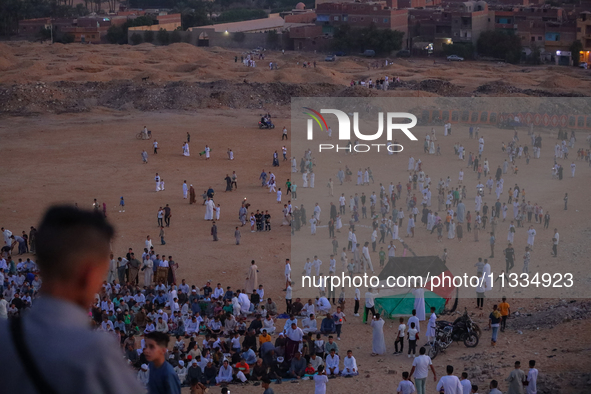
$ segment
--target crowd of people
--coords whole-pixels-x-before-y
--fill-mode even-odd
[[[360,372],[352,349],[341,351],[338,345],[346,322],[344,290],[339,296],[325,284],[316,298],[292,300],[291,263],[287,259],[285,270],[285,309],[281,308],[268,296],[258,278],[258,268],[253,260],[248,268],[245,282],[236,288],[208,280],[202,286],[177,279],[178,263],[169,255],[159,254],[148,235],[141,256],[130,248],[124,257],[111,256],[107,276],[89,311],[94,328],[111,334],[128,364],[137,369],[137,380],[148,389],[154,364],[165,365],[179,387],[185,384],[193,388],[234,383],[244,384],[248,382],[268,388],[270,383],[287,379],[310,380],[326,385],[325,378],[357,376]],[[456,185],[450,176],[435,183],[426,172],[420,159],[409,158],[408,181],[379,185],[379,193],[356,193],[347,199],[344,193],[328,207],[327,225],[333,253],[329,256],[328,273],[335,274],[338,270],[336,262],[340,252],[341,270],[351,275],[367,271],[376,272],[396,255],[396,244],[405,238],[399,231],[407,218],[406,237],[414,238],[418,218],[426,232],[437,233],[437,240],[443,243],[443,228],[447,233],[447,239],[462,242],[465,228],[478,242],[480,230],[489,232],[490,258],[476,262],[476,274],[481,276],[492,270],[488,260],[494,258],[499,224],[508,220],[507,247],[503,251],[506,276],[515,266],[514,236],[527,223],[528,229],[520,234],[524,239],[523,272],[528,272],[537,231],[549,228],[549,212],[526,198],[525,188],[517,183],[508,191],[507,202],[500,202],[510,162],[514,169],[511,174],[517,177],[516,160],[529,159],[527,147],[518,146],[517,132],[508,147],[502,146],[509,159],[498,165],[494,174],[484,153],[484,137],[476,131],[479,147],[478,153],[467,152],[459,142],[454,148],[459,160],[469,162],[461,166]],[[31,227],[28,234],[16,235],[2,227],[4,243],[0,260],[0,317],[20,316],[37,302],[43,284],[36,262],[22,255],[36,253],[37,228]],[[396,333],[395,354],[402,354],[406,338],[409,358],[413,359],[412,370],[404,372],[397,390],[401,393],[424,392],[429,368],[437,376],[425,348],[435,335],[436,314],[434,310],[427,324],[426,343],[416,354],[417,343],[422,338],[420,322],[425,320],[424,310],[415,310],[408,320],[401,319]],[[317,203],[309,216],[303,205],[291,207],[291,199],[284,207],[284,225],[290,225],[293,234],[309,224],[313,235],[321,222],[322,208]],[[364,320],[371,320],[374,338],[372,355],[387,353],[383,332],[384,321],[374,309],[372,289],[365,294]],[[532,359],[527,377],[518,364],[507,380],[510,393],[535,393],[537,370]],[[436,387],[446,393],[477,393],[480,388],[471,384],[466,373],[455,378],[453,366],[449,366]],[[504,332],[511,311],[507,299],[493,306],[488,320],[492,335],[491,345],[496,346],[499,331]],[[301,159],[299,169],[295,158],[291,158],[292,172],[302,172],[303,188],[313,188],[315,160],[308,150]],[[250,213],[251,231],[271,231],[271,216],[267,210]],[[205,220],[220,220],[220,207],[213,202],[214,190],[204,191]],[[474,215],[465,206],[470,191],[464,183],[464,168],[474,173],[476,179]],[[163,229],[170,226],[171,208],[167,205],[158,210],[157,218],[161,244],[165,245]],[[323,276],[321,259],[315,255],[304,263],[303,272],[309,276]],[[282,203],[274,174],[263,170],[259,178],[261,185],[277,193],[277,202]],[[358,186],[376,185],[371,167],[358,169],[356,182]],[[484,309],[484,295],[492,286],[486,279],[477,290],[477,308]],[[351,169],[347,166],[335,175],[340,184],[353,182]],[[357,228],[366,220],[371,223],[368,240],[358,240]],[[244,226],[247,222],[249,204],[243,201],[239,213],[239,219]],[[288,179],[285,190],[295,201],[297,185]],[[552,254],[558,256],[559,233],[554,228]],[[356,289],[353,316],[359,316],[360,292]],[[106,218],[106,208],[94,200],[93,209]],[[230,192],[237,186],[235,173],[226,179]],[[532,136],[532,141],[539,157],[541,137]],[[497,198],[490,207],[484,200],[494,192]],[[436,140],[433,132],[425,138],[428,147]],[[490,382],[491,393],[498,393],[498,381]],[[162,179],[156,174],[157,190],[164,190]],[[437,210],[433,209],[432,190],[437,194]],[[332,178],[326,183],[332,197],[334,185]],[[372,264],[372,255],[377,253],[380,266]],[[513,206],[513,220],[507,219],[509,206]],[[349,229],[341,231],[346,214]],[[190,193],[185,181],[184,198]],[[441,260],[448,260],[446,248]],[[169,346],[169,339],[174,337],[174,346]],[[568,194],[563,205],[567,211]],[[489,177],[484,185],[479,179]],[[346,246],[339,248],[339,238]]]

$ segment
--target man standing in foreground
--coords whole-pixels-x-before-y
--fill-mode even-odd
[[[68,206],[56,206],[48,210],[39,228],[36,239],[37,261],[43,277],[42,297],[36,300],[28,313],[17,320],[0,321],[0,368],[3,372],[2,388],[7,392],[26,394],[53,393],[104,393],[139,394],[144,392],[131,369],[127,366],[113,338],[107,334],[91,330],[87,310],[100,288],[109,267],[110,243],[114,232],[101,213],[81,210]]]
[[[515,369],[511,372],[509,376],[506,380],[509,384],[509,388],[508,389],[507,394],[524,394],[524,389],[523,384],[526,380],[526,376],[524,372],[520,369],[521,365],[520,366],[520,361],[515,361]]]
[[[446,394],[463,394],[463,388],[460,381],[457,376],[453,375],[454,368],[449,364],[446,369],[448,375],[442,377],[437,385],[437,391],[440,392],[443,390]]]
[[[411,368],[409,379],[412,377],[413,373],[415,374],[415,385],[417,390],[417,394],[425,394],[426,390],[426,380],[428,376],[428,369],[430,368],[433,373],[433,377],[434,381],[437,381],[436,373],[434,368],[430,357],[426,355],[426,351],[425,347],[421,347],[419,351],[420,355],[413,360],[412,369]]]

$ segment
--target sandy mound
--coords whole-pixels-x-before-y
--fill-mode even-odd
[[[9,70],[17,66],[17,60],[11,47],[4,44],[0,44],[0,71],[4,71]]]
[[[540,84],[541,87],[547,88],[570,89],[574,89],[582,87],[581,84],[581,80],[568,76],[564,76],[557,75],[559,76],[554,76],[548,77],[545,81]]]

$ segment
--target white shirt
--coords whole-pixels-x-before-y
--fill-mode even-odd
[[[292,290],[291,286],[288,286],[286,290],[285,298],[288,300],[291,300],[292,298]]]
[[[530,368],[529,373],[528,371],[527,379],[529,383],[526,387],[526,393],[529,394],[537,394],[537,386],[538,370],[534,368]]]
[[[372,308],[374,305],[374,294],[368,291],[368,292],[365,293],[365,306],[368,308]]]
[[[445,394],[463,394],[463,389],[458,377],[453,375],[448,375],[441,377],[437,386],[437,391],[441,391],[443,387]]]
[[[471,392],[472,386],[471,382],[467,379],[460,380],[460,382],[463,389],[463,394],[470,394]]]
[[[302,330],[298,327],[297,326],[294,330],[291,327],[286,330],[286,336],[293,341],[300,342],[302,341],[304,334]]]
[[[400,324],[398,328],[398,336],[402,338],[403,338],[405,334],[406,326],[405,324]]]
[[[396,247],[395,245],[388,245],[388,257],[395,257],[395,253]]]
[[[426,355],[420,355],[414,359],[412,364],[415,368],[414,375],[415,379],[419,379],[426,378],[428,375],[429,366],[431,366],[432,362],[430,357]]]
[[[302,312],[306,311],[306,315],[314,314],[315,312],[315,308],[314,304],[305,304],[302,309]]]
[[[221,288],[216,287],[213,292],[213,298],[216,298],[223,297],[224,293],[224,290]]]
[[[326,392],[326,385],[328,381],[328,377],[325,375],[314,375],[313,377],[315,384],[315,394],[325,394]]]
[[[559,239],[559,233],[557,232],[555,233],[553,238],[555,238],[554,243],[554,245],[558,245]]]
[[[403,394],[411,394],[415,392],[415,387],[413,383],[409,380],[404,380],[399,383],[399,384],[397,388],[397,392]]]
[[[304,328],[304,329],[308,329],[310,331],[317,331],[317,322],[315,318],[314,319],[310,319],[308,316],[307,318],[303,319],[302,324]]]

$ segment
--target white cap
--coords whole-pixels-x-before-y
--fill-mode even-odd
[[[179,363],[180,366],[183,367],[184,367],[184,363],[185,365],[184,361],[180,360]]]
[[[277,362],[282,363],[284,360],[284,358],[282,357],[278,357],[277,360]]]
[[[163,313],[163,310],[161,309],[159,310],[158,311],[159,314]]]
[[[148,369],[148,365],[146,364],[142,364],[141,367],[141,369],[146,370]]]

